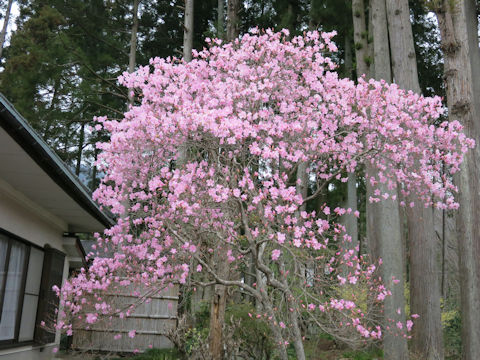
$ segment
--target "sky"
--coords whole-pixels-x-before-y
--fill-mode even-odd
[[[7,31],[6,41],[5,42],[4,47],[8,45],[9,45],[10,36],[12,32],[12,31],[16,30],[16,26],[15,21],[17,17],[19,14],[19,8],[17,3],[13,2],[8,26]],[[2,9],[2,18],[0,21],[0,29],[3,28],[4,22],[5,9]]]

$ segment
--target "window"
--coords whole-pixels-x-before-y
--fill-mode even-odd
[[[19,331],[19,342],[33,340],[34,336],[35,324],[34,319],[36,318],[38,301],[39,301],[40,288],[44,258],[44,252],[36,248],[32,247],[30,250],[29,263],[28,267],[25,287],[21,321]]]
[[[23,294],[26,271],[27,261],[29,253],[29,247],[22,243],[13,240],[0,233],[0,241],[2,249],[6,249],[5,254],[0,265],[2,270],[1,279],[1,302],[0,335],[0,341],[14,342],[18,337],[19,323],[21,310],[20,310],[23,305]]]
[[[34,340],[35,322],[40,291],[40,287],[44,256],[44,252],[40,249],[33,246],[0,229],[0,344],[5,345],[26,342]]]
[[[0,347],[12,346],[35,341],[36,343],[43,344],[54,342],[55,336],[53,323],[56,316],[59,300],[51,288],[55,285],[60,287],[62,283],[65,254],[47,245],[42,249],[0,228]],[[39,326],[44,321],[47,326]]]

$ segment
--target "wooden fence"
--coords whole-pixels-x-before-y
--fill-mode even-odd
[[[85,324],[74,324],[74,331],[72,343],[72,348],[83,351],[87,350],[115,352],[125,352],[144,351],[150,347],[163,349],[174,347],[165,335],[176,328],[177,321],[178,287],[174,286],[150,297],[148,302],[144,302],[135,307],[134,311],[127,317],[121,318],[117,315],[110,319],[98,322],[86,329]],[[127,287],[121,293],[111,294],[106,293],[103,297],[109,304],[114,304],[115,308],[125,308],[138,302],[138,296],[134,295],[133,287]],[[135,337],[131,338],[128,333],[135,329]]]

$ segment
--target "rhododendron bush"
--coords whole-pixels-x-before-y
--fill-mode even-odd
[[[415,191],[428,207],[455,208],[451,175],[457,171],[463,155],[473,143],[462,134],[459,122],[444,122],[434,126],[442,112],[441,99],[423,97],[382,82],[360,79],[358,83],[339,78],[329,54],[336,50],[331,33],[308,32],[302,36],[290,38],[287,32],[274,33],[255,30],[232,43],[222,44],[220,40],[208,40],[209,48],[194,54],[194,60],[188,63],[175,59],[151,59],[150,64],[122,77],[119,82],[140,94],[140,104],[129,109],[121,122],[99,118],[97,127],[110,132],[110,141],[98,145],[102,152],[97,163],[106,175],[93,197],[118,217],[117,224],[98,236],[98,245],[108,257],[95,256],[91,266],[67,282],[61,291],[66,318],[58,326],[71,329],[70,319],[85,320],[88,327],[104,318],[128,316],[135,309],[118,307],[101,293],[140,283],[145,299],[166,287],[187,283],[199,286],[216,283],[239,288],[257,300],[258,313],[249,315],[267,320],[281,354],[289,342],[293,342],[297,351],[301,351],[302,324],[310,322],[330,333],[347,327],[362,339],[379,339],[383,330],[368,314],[368,306],[358,303],[360,287],[369,291],[371,301],[381,302],[388,292],[374,277],[375,266],[343,243],[351,240],[337,218],[352,210],[322,205],[301,210],[301,204],[317,198],[332,180],[346,181],[347,174],[362,168],[367,163],[378,170],[366,178],[372,185],[387,184],[391,190],[399,186],[403,196]],[[231,269],[255,269],[257,281],[251,286],[238,276],[224,276],[213,260],[218,253]],[[305,199],[295,191],[301,177],[297,173],[299,163],[307,163],[309,194]],[[369,201],[399,201],[377,190]]]

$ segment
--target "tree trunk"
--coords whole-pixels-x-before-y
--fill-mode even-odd
[[[302,336],[301,332],[299,322],[300,315],[298,311],[295,297],[290,290],[290,285],[287,280],[286,276],[282,276],[282,282],[284,287],[283,290],[286,300],[286,304],[288,309],[284,310],[288,313],[288,318],[290,323],[292,340],[296,355],[297,360],[306,360]],[[280,273],[285,274],[287,273],[284,261],[282,260],[279,267]]]
[[[388,82],[392,81],[389,44],[387,20],[386,7],[385,0],[371,0],[372,24],[372,30],[374,53],[374,57],[373,61],[374,67],[374,77],[377,81],[382,79]]]
[[[299,315],[297,311],[296,310],[294,311],[289,311],[289,316],[292,327],[293,339],[293,344],[295,351],[297,360],[306,360],[306,359],[302,337],[301,331],[299,325]]]
[[[309,9],[309,22],[308,26],[309,30],[316,30],[318,25],[316,20],[314,16],[314,12],[315,0],[310,0]]]
[[[183,58],[185,62],[190,62],[192,59],[193,42],[194,10],[194,0],[185,0],[184,25],[183,50]],[[176,163],[177,167],[181,167],[186,163],[187,159],[187,149],[186,145],[181,145],[178,152]]]
[[[351,209],[351,213],[344,215],[344,220],[347,234],[351,236],[351,242],[348,247],[350,249],[355,249],[358,245],[358,221],[354,214],[357,209],[357,180],[355,172],[348,174],[347,189],[347,198],[346,207]],[[344,71],[346,77],[351,78],[352,76],[353,65],[351,41],[351,36],[347,34],[345,37],[345,46]]]
[[[430,360],[444,359],[441,319],[439,275],[438,270],[438,247],[434,235],[433,212],[431,208],[426,208],[417,200],[416,206],[407,208],[407,221],[409,234],[410,262],[410,303],[411,313],[421,315],[415,322],[412,335],[412,351],[423,359]]]
[[[217,13],[217,37],[221,39],[223,39],[224,35],[224,7],[225,5],[224,0],[218,0]]]
[[[78,177],[80,175],[81,167],[82,154],[84,145],[85,131],[85,123],[83,123],[82,122],[80,131],[78,148],[77,153],[77,159],[75,173]]]
[[[7,6],[3,25],[2,30],[0,34],[0,59],[1,61],[3,50],[3,48],[6,36],[9,21],[13,0],[9,0]]]
[[[351,241],[348,246],[349,249],[355,249],[358,245],[358,223],[357,218],[354,214],[357,210],[357,179],[355,173],[348,173],[347,190],[347,196],[346,209],[351,208],[351,213],[344,215],[345,219],[346,233],[351,237]]]
[[[240,0],[227,0],[227,41],[232,41],[236,39],[239,35],[239,18],[240,4]]]
[[[354,0],[352,3],[353,27],[354,31],[354,39],[356,63],[356,68],[357,76],[361,77],[362,75],[371,76],[371,70],[365,60],[368,52],[368,40],[365,36],[371,28],[367,30],[365,15],[365,9],[363,0]],[[372,259],[377,260],[379,257],[377,246],[378,242],[375,221],[375,209],[374,204],[370,203],[369,199],[373,194],[373,190],[368,178],[375,175],[376,171],[367,163],[365,167],[366,183],[366,227],[367,247],[371,255]]]
[[[421,315],[415,322],[412,344],[414,352],[423,359],[443,359],[443,345],[441,319],[440,296],[436,239],[433,220],[433,212],[431,208],[426,208],[418,196],[412,194],[407,197],[407,204],[414,203],[414,207],[407,206],[407,221],[410,252],[410,287],[411,313]],[[419,93],[421,92],[419,84],[408,0],[387,0],[386,4],[394,80],[401,88]],[[398,343],[407,358],[407,347],[406,340]]]
[[[138,10],[140,0],[134,0],[133,11],[133,23],[131,33],[130,49],[129,58],[129,70],[128,68],[129,73],[133,73],[135,69],[136,63],[137,39],[138,25],[139,27]],[[133,89],[129,91],[128,98],[128,102],[131,106],[134,100]]]
[[[367,62],[368,54],[368,34],[366,25],[365,12],[365,6],[363,0],[353,0],[352,3],[353,23],[354,29],[354,38],[355,50],[357,69],[357,77],[364,75],[369,76],[369,67]]]
[[[353,62],[352,43],[352,39],[350,34],[347,30],[347,32],[345,35],[344,56],[344,76],[347,78],[352,79],[353,77]],[[344,21],[348,21],[348,18],[347,20]]]
[[[356,65],[356,69],[357,77],[364,75],[368,77],[370,72],[369,65],[366,60],[368,55],[368,34],[365,16],[365,6],[363,0],[352,0],[352,12],[354,36],[354,42]],[[355,210],[357,201],[356,196],[356,179],[354,174],[349,174],[349,183],[347,183],[347,207],[351,207],[355,201]],[[355,238],[358,245],[358,224],[357,219],[352,216],[351,218],[346,218],[345,224],[348,232],[352,232],[355,237],[352,237],[352,243]],[[368,185],[367,188],[367,222],[372,219],[372,214],[369,202],[368,201]],[[367,224],[367,239],[373,234],[368,230],[373,228]],[[346,58],[346,67],[348,58]],[[352,193],[355,188],[355,194]]]
[[[272,302],[272,299],[268,297],[268,293],[266,288],[266,284],[262,280],[262,283],[257,283],[257,288],[260,292],[262,297],[261,299],[257,299],[258,303],[263,303],[262,311],[264,311],[268,314],[270,318],[269,323],[275,342],[275,346],[276,354],[280,360],[288,360],[288,355],[286,345],[284,339],[282,335],[281,329],[278,325],[278,323]],[[260,274],[259,278],[263,277]]]
[[[480,124],[479,119],[480,113],[478,95],[478,81],[474,81],[474,76],[478,76],[479,69],[473,67],[479,64],[480,59],[477,35],[477,22],[475,9],[475,2],[471,0],[461,0],[454,2],[444,0],[442,5],[436,10],[441,36],[441,40],[445,64],[444,71],[450,120],[458,120],[463,124],[466,135],[476,140],[477,146],[475,150],[467,153],[460,171],[454,179],[459,190],[457,199],[460,205],[457,221],[457,229],[460,281],[463,359],[469,360],[480,359],[480,226],[477,214],[480,201],[478,173],[480,168],[478,146],[480,138]]]
[[[305,162],[301,162],[298,164],[297,173],[297,177],[296,190],[297,194],[301,195],[303,199],[306,199],[308,194],[308,171],[307,173],[308,164]],[[307,203],[305,202],[298,208],[299,212],[304,211],[306,211],[306,207]]]
[[[210,317],[209,347],[211,358],[214,360],[220,360],[223,356],[223,328],[227,296],[226,287],[222,285],[215,285],[214,298],[212,302]],[[227,41],[232,41],[238,37],[238,22],[239,0],[228,0],[227,7]],[[216,262],[219,276],[223,278],[229,278],[229,269],[226,261],[217,254],[218,258]],[[193,0],[186,0],[186,3],[191,2],[192,9],[190,13],[192,18],[191,23],[193,30]],[[185,45],[184,47],[184,57],[185,55]],[[191,36],[193,40],[193,32]],[[190,55],[191,53],[191,45],[190,47]],[[186,11],[186,18],[187,16],[187,9]]]
[[[183,58],[186,62],[190,62],[192,59],[193,40],[194,22],[194,0],[185,0],[184,28],[183,49]]]
[[[441,221],[441,226],[442,230],[441,231],[442,260],[442,264],[441,269],[442,267],[441,286],[441,292],[444,303],[447,299],[447,283],[448,279],[447,274],[446,264],[447,244],[445,232],[446,228],[446,210],[442,208]]]
[[[212,360],[219,360],[223,359],[223,326],[225,321],[226,299],[226,286],[219,284],[215,285],[213,297],[211,305],[209,341],[209,350]],[[222,278],[229,278],[223,275],[228,274],[228,262],[220,258],[220,254],[217,254],[216,258],[216,263],[218,268],[218,272]]]
[[[480,52],[478,32],[480,9],[480,4],[478,0],[464,0],[467,31],[467,36],[469,47],[469,57],[472,73],[473,95],[476,119],[475,124],[475,134],[480,134],[480,120],[479,122],[480,113]]]
[[[371,242],[373,256],[381,258],[383,262],[380,268],[380,273],[385,285],[392,292],[391,296],[387,297],[384,304],[384,326],[390,329],[385,331],[383,346],[386,359],[408,359],[407,343],[396,326],[397,322],[405,323],[405,309],[403,262],[403,257],[398,254],[403,254],[402,227],[398,202],[391,200],[392,196],[397,194],[397,190],[390,190],[386,184],[379,184],[379,189],[382,194],[387,193],[391,196],[385,201],[369,204],[370,213],[368,223],[370,234],[375,233]],[[371,18],[373,42],[373,58],[374,79],[391,82],[391,70],[386,7],[385,0],[371,0]],[[369,175],[377,175],[377,171],[371,167],[366,167]],[[367,180],[367,191],[370,196],[373,192],[372,186]],[[394,284],[393,279],[399,280],[398,284]],[[401,309],[398,315],[397,309]]]
[[[97,147],[95,145],[94,156],[94,163],[93,167],[92,172],[91,182],[89,187],[91,191],[95,190],[97,186],[97,180],[96,182],[97,172],[97,166],[96,164],[98,156],[99,151]]]

